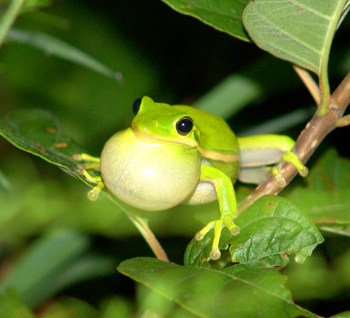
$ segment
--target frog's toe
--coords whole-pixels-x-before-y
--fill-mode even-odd
[[[277,185],[281,188],[287,187],[286,186],[286,181],[283,177],[279,176],[276,176],[275,179],[277,183]]]
[[[72,158],[77,161],[82,161],[83,159],[82,158],[82,154],[74,154],[73,153]]]
[[[306,177],[308,175],[308,171],[307,167],[305,167],[296,155],[296,154],[291,151],[288,152],[283,154],[282,156],[282,160],[286,161],[294,165],[298,171],[298,172],[302,177]]]
[[[214,228],[215,221],[211,221],[213,222],[208,223],[205,227],[198,232],[196,233],[195,238],[198,241],[202,240],[207,233],[213,228]]]
[[[234,236],[239,234],[240,232],[240,227],[239,226],[235,226],[235,227],[231,229],[231,235]]]
[[[286,182],[285,180],[280,173],[278,169],[279,168],[273,167],[271,171],[272,174],[276,181],[278,186],[282,188],[284,188],[286,186]]]
[[[97,189],[93,188],[93,189],[89,191],[87,195],[89,200],[94,201],[96,201],[98,199],[99,195],[100,192]]]
[[[232,216],[227,216],[223,218],[209,223],[200,231],[196,233],[195,238],[198,241],[202,240],[203,238],[210,230],[214,228],[214,234],[212,246],[211,250],[209,255],[211,260],[217,260],[221,257],[221,253],[219,249],[219,244],[221,235],[221,231],[224,226],[228,228],[233,236],[238,234],[240,231],[240,227],[233,223]]]
[[[214,247],[213,247],[209,255],[212,260],[216,260],[220,259],[221,255],[221,253],[219,249]]]
[[[200,231],[196,233],[195,238],[198,242],[199,241],[203,239],[204,236]]]
[[[234,236],[240,233],[240,227],[236,225],[233,221],[232,216],[226,216],[223,221],[224,221],[224,224],[226,227],[230,232],[232,236]]]
[[[299,174],[303,177],[306,177],[307,176],[309,172],[308,168],[304,166],[303,169],[299,170]]]

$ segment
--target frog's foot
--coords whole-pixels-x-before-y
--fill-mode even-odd
[[[306,177],[308,174],[308,168],[302,164],[296,155],[291,151],[290,151],[283,154],[281,159],[284,161],[288,162],[295,166],[298,171],[298,172],[302,177]],[[286,182],[285,180],[280,173],[279,169],[277,164],[277,166],[273,167],[271,171],[272,174],[276,180],[278,185],[282,188],[286,187]]]
[[[79,164],[78,163],[78,168],[81,169],[85,170],[88,169],[94,169],[99,170],[100,166],[100,158],[91,156],[87,154],[83,153],[81,154],[75,154],[71,157],[75,160],[78,161],[85,161],[85,163]]]
[[[240,228],[235,224],[234,223],[231,216],[226,216],[218,220],[209,223],[200,231],[196,233],[195,239],[199,241],[200,240],[212,229],[214,228],[214,235],[212,247],[210,254],[210,258],[213,260],[217,260],[221,257],[221,253],[219,249],[219,243],[221,235],[221,232],[223,227],[227,227],[230,231],[233,236],[238,234],[240,232]]]
[[[86,169],[99,169],[100,165],[100,158],[94,157],[91,156],[83,153],[84,154],[75,154],[73,155],[73,159],[77,161],[86,161],[86,163],[78,165],[79,169],[82,169],[82,171],[86,179],[92,183],[96,184],[96,185],[93,189],[89,191],[87,195],[90,200],[93,201],[97,200],[99,196],[99,194],[105,186],[103,181],[101,177],[99,176],[96,177],[89,174]]]
[[[102,181],[96,185],[94,188],[87,193],[88,199],[92,201],[96,201],[98,198],[100,193],[104,187],[105,186],[103,182]]]
[[[92,182],[93,183],[97,183],[97,184],[93,189],[89,191],[87,195],[90,200],[93,201],[97,200],[99,196],[100,193],[105,186],[104,182],[103,182],[101,177],[99,175],[98,177],[92,176],[85,170],[83,170],[84,175],[88,181]]]

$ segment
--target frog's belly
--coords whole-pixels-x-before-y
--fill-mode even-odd
[[[211,202],[217,199],[217,196],[215,188],[213,184],[209,182],[199,182],[196,186],[195,190],[194,191],[191,195],[184,203],[192,205],[195,205],[207,203]]]
[[[109,139],[104,148],[101,155],[101,174],[104,182],[111,192],[121,200],[135,207],[146,210],[162,210],[170,208],[182,202],[192,194],[198,182],[200,174],[200,156],[197,150],[186,146],[174,143],[155,143],[137,138],[131,129],[127,129],[114,135]]]

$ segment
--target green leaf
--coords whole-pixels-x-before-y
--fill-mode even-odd
[[[315,223],[320,227],[335,232],[339,234],[350,235],[350,220],[349,207],[350,203],[349,190],[350,168],[350,161],[338,155],[334,149],[330,149],[319,158],[311,169],[308,177],[303,180],[303,187],[288,187],[283,193],[287,198],[291,200],[307,214],[311,219]]]
[[[176,304],[171,300],[158,293],[154,290],[150,289],[142,284],[138,284],[136,287],[137,299],[137,312],[136,317],[147,317],[158,318],[162,317],[171,318],[198,318],[199,316],[192,313],[188,311],[182,307]],[[108,317],[111,318],[116,318],[114,317]]]
[[[226,78],[194,103],[192,105],[203,110],[214,114],[223,118],[229,118],[243,108],[243,107],[257,99],[262,93],[261,87],[250,78],[239,75],[232,75]],[[220,108],[216,106],[220,104]]]
[[[218,271],[195,267],[188,267],[160,261],[150,258],[135,258],[121,263],[118,268],[120,272],[149,287],[165,297],[174,301],[189,311],[202,317],[239,317],[243,318],[247,317],[319,317],[299,307],[293,303],[289,292],[283,285],[286,279],[273,269],[258,269],[243,265],[237,265]]]
[[[275,134],[284,133],[289,130],[289,129],[301,124],[305,124],[315,113],[315,108],[313,107],[308,108],[296,109],[286,114],[266,121],[253,127],[247,129],[243,131],[238,134],[239,137],[244,136],[249,136],[263,134],[271,134],[271,133]]]
[[[6,9],[6,11],[2,14],[1,18],[0,29],[0,46],[2,45],[5,39],[5,38],[15,21],[15,20],[20,13],[21,9],[23,6],[25,2],[25,0],[12,0]]]
[[[82,51],[65,42],[47,34],[42,33],[38,32],[21,30],[17,29],[11,29],[7,34],[7,39],[12,41],[17,42],[28,44],[38,48],[42,50],[47,54],[51,55],[55,55],[61,58],[69,61],[75,63],[79,64],[110,78],[114,78],[118,80],[122,79],[122,75],[120,72],[116,72],[106,67],[106,66]]]
[[[324,241],[323,237],[311,220],[292,202],[283,198],[275,196],[264,196],[256,201],[241,214],[238,224],[241,228],[241,235],[234,239],[233,243],[230,248],[233,261],[237,261],[242,263],[261,262],[267,267],[278,266],[284,266],[286,263],[286,254],[295,254],[295,261],[299,263],[303,263],[307,257],[311,255],[315,247]]]
[[[43,300],[51,298],[67,288],[86,281],[96,279],[96,278],[110,276],[115,274],[116,262],[110,257],[102,256],[95,253],[86,253],[79,258],[73,257],[69,262],[65,262],[63,266],[57,270],[52,271],[51,276],[45,283],[41,282],[37,287],[33,287],[38,291],[42,291],[40,295],[36,300],[36,303],[41,303]],[[42,264],[38,263],[36,264],[39,266]]]
[[[102,301],[101,310],[101,314],[100,318],[119,318],[133,317],[132,313],[134,308],[133,304],[129,301],[121,297],[113,296],[111,297],[113,298],[105,299]]]
[[[76,283],[90,279],[110,275],[115,272],[115,263],[109,258],[98,255],[87,254],[86,252],[90,244],[89,240],[87,237],[71,231],[55,231],[47,234],[36,240],[24,254],[20,256],[8,274],[0,282],[0,293],[12,288],[16,289],[23,299],[30,307],[34,308],[64,289]]]
[[[290,201],[281,197],[273,196],[264,196],[256,201],[236,218],[235,222],[241,229],[240,233],[236,236],[232,237],[227,230],[223,232],[220,242],[220,249],[226,249],[228,244],[230,244],[231,261],[243,264],[250,264],[259,267],[262,263],[264,267],[284,266],[289,262],[287,254],[295,253],[295,261],[302,264],[312,252],[317,245],[323,242],[323,238],[317,228],[307,216],[301,212],[299,208]],[[185,256],[185,263],[189,265],[194,265],[198,266],[203,265],[208,258],[211,247],[212,239],[212,233],[208,233],[200,243],[194,240],[188,246]]]
[[[322,70],[322,63],[328,60],[330,47],[339,17],[345,4],[345,0],[320,1],[316,0],[301,0],[297,1],[285,0],[272,1],[266,0],[254,0],[247,5],[243,13],[243,22],[249,34],[255,43],[261,48],[280,58],[287,60],[302,67],[309,69],[320,75]]]
[[[331,318],[350,318],[350,311],[345,311],[347,312],[343,312],[330,317]]]
[[[47,7],[51,6],[53,1],[51,0],[26,0],[24,4],[24,8],[28,8],[32,9],[38,7]]]
[[[244,29],[242,22],[242,13],[245,6],[250,0],[162,0],[175,10],[183,14],[190,15],[211,26],[218,30],[225,32],[244,41],[250,41]]]
[[[96,318],[101,316],[99,312],[91,305],[84,301],[71,297],[63,297],[57,301],[45,307],[40,317],[45,318],[53,318],[57,317],[58,318],[83,318]]]
[[[50,233],[37,240],[19,260],[8,275],[0,281],[0,292],[3,292],[10,288],[15,288],[23,298],[26,303],[31,307],[35,307],[52,295],[52,284],[57,284],[56,280],[61,277],[57,277],[76,262],[81,255],[85,252],[89,245],[89,241],[86,237],[73,232],[65,231],[59,231]]]
[[[88,185],[90,183],[81,175],[82,173],[76,163],[72,158],[72,154],[79,154],[84,152],[82,148],[75,143],[71,138],[65,135],[61,134],[58,123],[51,113],[41,110],[28,110],[15,112],[6,120],[0,118],[0,134],[11,143],[18,148],[37,156],[51,163],[60,167],[68,173],[77,177]]]
[[[3,188],[9,190],[11,187],[10,183],[4,173],[0,170],[0,188]]]
[[[0,134],[14,145],[20,149],[33,154],[53,164],[58,166],[66,172],[78,178],[91,187],[96,185],[91,181],[87,180],[82,171],[72,157],[75,154],[85,153],[70,137],[60,134],[58,124],[52,115],[46,111],[36,110],[29,110],[16,112],[7,120],[0,119]],[[113,202],[126,214],[143,236],[155,254],[165,260],[165,254],[153,233],[148,226],[148,219],[139,215],[138,210],[118,200],[105,189],[101,192]]]
[[[30,310],[19,296],[15,290],[12,289],[0,294],[0,317],[13,318],[34,318],[36,317],[32,311]]]

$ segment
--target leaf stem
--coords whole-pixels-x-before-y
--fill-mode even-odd
[[[318,116],[324,116],[328,111],[329,104],[330,100],[329,98],[330,94],[329,82],[328,77],[328,64],[331,46],[334,36],[326,36],[326,41],[324,47],[321,61],[320,70],[319,75],[320,73],[319,82],[321,94],[321,103],[317,105],[319,106],[317,113]],[[334,35],[336,29],[344,7],[346,0],[341,0],[338,6],[329,28],[328,35]]]
[[[8,32],[14,23],[16,18],[19,13],[19,12],[25,1],[26,0],[12,0],[7,10],[2,18],[2,20],[0,24],[0,48],[3,43],[5,39]]]
[[[292,65],[295,71],[301,79],[309,91],[313,98],[316,104],[319,105],[321,101],[321,94],[320,90],[318,86],[311,76],[308,71],[296,65]]]

